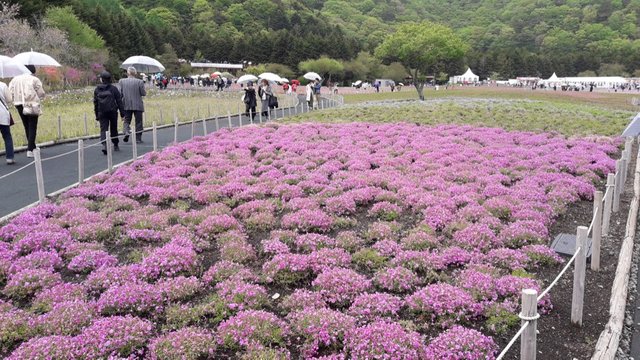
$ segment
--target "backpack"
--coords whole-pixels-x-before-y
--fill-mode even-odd
[[[106,87],[102,88],[98,91],[96,95],[98,106],[98,113],[104,113],[117,112],[117,105],[116,100],[111,90],[111,85]]]

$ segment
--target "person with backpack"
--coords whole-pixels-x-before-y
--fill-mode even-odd
[[[102,150],[103,154],[107,155],[106,142],[106,130],[110,131],[111,140],[114,146],[114,151],[119,151],[119,143],[117,127],[119,110],[121,117],[125,118],[125,113],[121,93],[111,82],[112,78],[109,72],[105,71],[100,74],[101,82],[96,88],[94,92],[94,110],[96,119],[100,124],[100,139],[102,143]]]
[[[262,116],[269,116],[270,110],[270,98],[273,96],[273,92],[268,80],[262,78],[261,85],[258,90],[258,94],[261,100],[261,108]]]

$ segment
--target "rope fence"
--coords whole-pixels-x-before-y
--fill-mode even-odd
[[[593,214],[588,227],[578,226],[576,232],[576,250],[560,272],[548,286],[538,295],[535,289],[522,289],[522,312],[518,315],[522,321],[521,327],[499,354],[496,360],[502,360],[519,338],[521,342],[520,360],[535,360],[537,356],[536,346],[537,338],[537,321],[540,316],[537,312],[537,303],[543,299],[557,284],[573,264],[574,268],[573,288],[571,306],[571,323],[582,327],[586,271],[587,248],[587,237],[592,233],[591,250],[591,271],[599,271],[600,265],[601,239],[608,234],[610,228],[611,214],[620,211],[620,198],[624,191],[624,186],[627,176],[631,150],[635,139],[627,137],[621,158],[616,161],[616,171],[612,174],[607,174],[606,191],[595,191],[593,197]],[[640,148],[637,157],[640,159]]]

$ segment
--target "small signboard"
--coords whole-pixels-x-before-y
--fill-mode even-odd
[[[551,248],[555,250],[558,254],[570,257],[574,255],[576,247],[577,238],[576,234],[570,234],[562,233],[557,235],[551,244]],[[590,258],[592,253],[591,244],[592,239],[587,237],[587,258]]]

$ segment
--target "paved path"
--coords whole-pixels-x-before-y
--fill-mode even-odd
[[[3,217],[38,201],[37,185],[34,166],[32,165],[5,178],[1,177],[27,164],[33,160],[27,158],[25,152],[16,153],[15,159],[17,164],[10,166],[4,164],[4,158],[0,164],[0,217]],[[74,184],[78,181],[78,159],[77,142],[60,144],[41,149],[45,193],[50,194]],[[107,157],[102,154],[98,138],[85,140],[85,162],[85,178],[103,171],[107,168]],[[113,165],[132,159],[133,152],[131,141],[124,143],[120,135],[120,144],[121,152],[113,152]],[[157,133],[159,150],[174,142],[174,126],[158,129]],[[143,143],[137,146],[138,156],[153,150],[152,131],[143,133]],[[192,125],[189,123],[178,126],[178,143],[191,139]],[[208,134],[216,131],[216,118],[206,119]],[[197,120],[195,124],[195,137],[204,135],[202,120]],[[229,117],[217,117],[220,128],[229,127]],[[285,109],[285,117],[289,117],[290,111],[292,115],[302,112],[302,106],[298,106],[296,111],[292,108]],[[231,127],[236,127],[240,125],[239,115],[231,116]],[[278,109],[271,119],[272,122],[283,117],[282,110]],[[242,115],[242,124],[246,125],[250,122],[248,117]],[[301,105],[305,100],[301,94],[299,98]],[[23,130],[15,126],[14,131]],[[72,153],[57,157],[68,152]],[[257,115],[255,121],[260,121]]]

